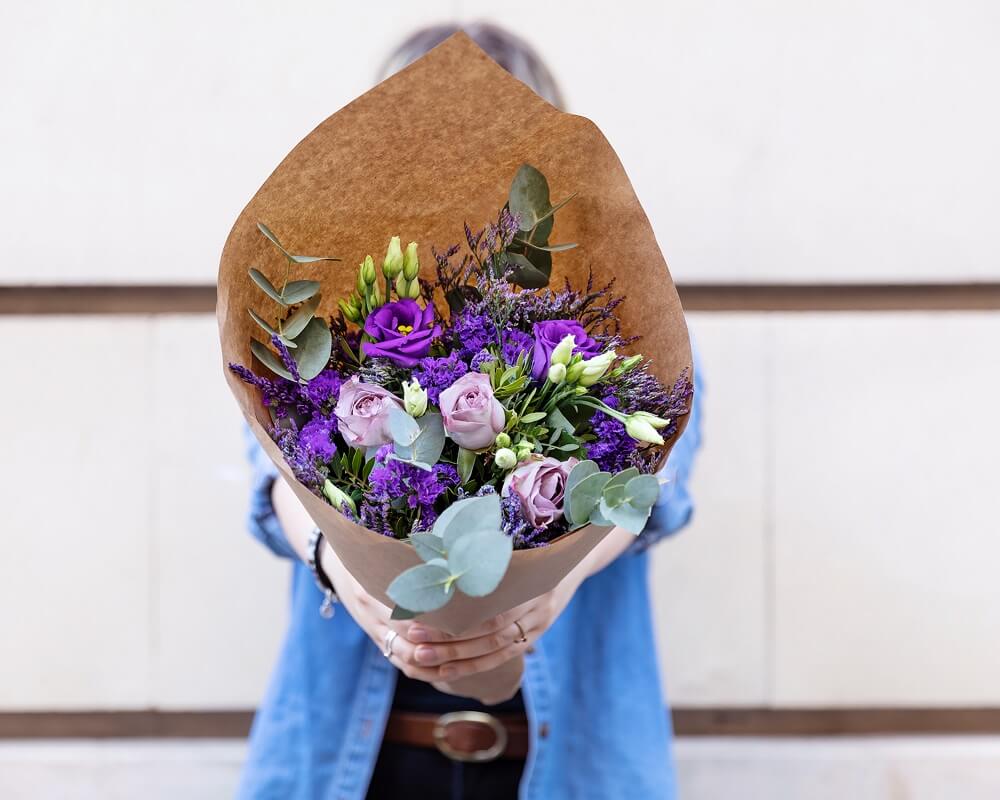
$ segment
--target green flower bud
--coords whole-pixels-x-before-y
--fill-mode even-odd
[[[360,309],[355,303],[355,299],[353,296],[347,300],[341,299],[339,302],[339,306],[345,318],[350,322],[357,323],[360,321]]]
[[[351,497],[340,489],[328,479],[324,483],[323,492],[332,505],[340,511],[345,504],[353,514],[357,512],[356,504]]]
[[[509,435],[503,432],[497,435],[495,442],[496,447],[501,448],[506,448],[510,447],[511,443],[511,439]]]
[[[403,275],[401,271],[395,279],[395,289],[398,296],[400,299],[407,297],[408,287],[408,282],[404,275]]]
[[[525,440],[520,440],[515,447],[515,452],[518,462],[525,460],[530,456],[534,449],[532,443]]]
[[[404,393],[404,410],[414,418],[422,416],[427,410],[428,399],[426,390],[421,387],[417,378],[409,382],[404,381],[402,385]]]
[[[419,270],[419,263],[416,242],[410,242],[407,247],[404,255],[402,269],[406,279],[411,281],[417,277]]]
[[[494,457],[494,462],[498,468],[505,470],[509,470],[514,468],[518,462],[518,458],[514,450],[505,447],[497,450]]]
[[[407,297],[414,300],[420,298],[420,287],[418,278],[413,279],[408,281],[405,287],[404,292],[400,295],[403,297]],[[403,275],[399,277],[406,279]]]
[[[361,266],[361,274],[365,284],[368,286],[375,286],[377,277],[373,258],[368,254]]]
[[[364,278],[364,264],[362,263],[359,267],[356,283],[356,292],[362,297],[366,296],[367,289],[367,285]]]
[[[620,367],[620,371],[623,373],[632,370],[642,362],[643,358],[642,354],[637,354],[624,359]]]
[[[566,380],[567,376],[567,367],[562,363],[553,363],[549,368],[547,375],[549,381],[554,384],[559,384]]]
[[[582,362],[582,371],[578,379],[580,386],[588,387],[598,382],[607,372],[617,356],[613,349]]]
[[[579,379],[584,369],[582,361],[576,361],[568,366],[566,374],[566,381],[570,383],[576,383]]]
[[[557,364],[568,365],[575,346],[575,337],[571,334],[567,334],[551,352],[550,360],[550,364]]]
[[[637,441],[660,445],[665,444],[662,436],[657,432],[657,428],[662,428],[669,422],[646,412],[636,412],[627,416],[625,420],[625,426],[627,434]]]
[[[400,244],[400,236],[393,236],[390,241],[383,264],[383,274],[391,280],[401,273],[403,266],[403,256]]]

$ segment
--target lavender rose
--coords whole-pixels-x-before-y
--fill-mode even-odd
[[[365,332],[376,341],[362,343],[365,355],[387,357],[400,366],[411,368],[417,364],[418,360],[429,353],[432,341],[441,334],[440,326],[434,324],[434,308],[430,305],[422,309],[415,300],[407,298],[381,306],[366,318]]]
[[[536,455],[529,460],[521,463],[507,478],[502,489],[502,495],[507,498],[512,492],[519,498],[522,513],[526,520],[535,528],[545,527],[563,516],[563,503],[566,481],[571,470],[578,463],[578,459],[572,457],[563,462],[553,458]]]
[[[372,447],[390,443],[392,439],[389,429],[389,414],[391,406],[402,408],[402,401],[378,385],[362,383],[356,375],[342,385],[334,413],[339,422],[339,432],[350,447]]]
[[[599,343],[589,336],[581,324],[574,320],[549,320],[535,323],[533,328],[534,336],[532,375],[535,380],[542,380],[548,373],[552,351],[566,335],[573,335],[575,342],[573,353],[580,353],[585,359],[598,355],[602,349]]]
[[[449,435],[459,446],[468,450],[480,450],[490,446],[505,426],[505,409],[494,396],[489,376],[476,372],[463,375],[440,394],[439,403],[445,429]]]

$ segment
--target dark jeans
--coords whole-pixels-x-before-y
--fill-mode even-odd
[[[524,760],[500,759],[486,763],[466,763],[453,761],[435,749],[383,742],[375,767],[366,800],[508,800],[516,800],[520,778],[524,767]],[[461,710],[474,710],[490,712],[511,712],[524,710],[523,699],[519,693],[513,699],[494,707],[487,707],[474,701],[443,694],[424,682],[411,680],[400,674],[394,696],[393,709],[441,714]]]
[[[519,760],[501,759],[486,763],[465,763],[452,761],[435,749],[388,743],[384,743],[380,752],[366,800],[516,800],[524,762]]]

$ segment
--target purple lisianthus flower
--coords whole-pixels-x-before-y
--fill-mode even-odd
[[[382,306],[369,315],[365,324],[365,332],[376,341],[361,344],[366,356],[384,356],[401,366],[411,368],[417,364],[419,359],[428,354],[433,340],[441,334],[441,327],[435,324],[433,305],[422,308],[414,299],[406,298]]]
[[[532,375],[535,380],[540,380],[545,377],[549,369],[552,350],[568,335],[573,335],[575,342],[573,353],[578,353],[585,358],[596,356],[601,352],[601,345],[586,333],[582,325],[575,320],[549,320],[535,323],[533,328],[534,336]]]

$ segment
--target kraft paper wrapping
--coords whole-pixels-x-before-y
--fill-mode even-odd
[[[248,349],[251,336],[264,339],[246,311],[269,308],[264,297],[246,274],[255,266],[277,283],[284,271],[284,259],[256,228],[258,221],[266,223],[292,252],[339,256],[345,261],[299,266],[293,276],[323,282],[321,315],[335,315],[337,300],[351,293],[358,264],[368,252],[378,257],[392,234],[419,242],[423,277],[432,278],[431,244],[441,249],[463,240],[462,225],[467,221],[475,229],[494,218],[506,199],[512,177],[523,162],[539,167],[548,180],[554,202],[576,191],[577,197],[557,213],[553,241],[580,243],[576,249],[554,255],[552,286],[561,288],[564,277],[581,287],[592,269],[596,286],[617,278],[616,289],[629,297],[618,309],[625,334],[642,336],[635,349],[652,358],[657,376],[668,387],[692,363],[689,340],[679,299],[647,218],[613,149],[592,121],[557,110],[495,64],[465,34],[458,34],[328,118],[291,151],[240,214],[226,242],[219,269],[217,309],[225,376],[253,432],[348,569],[370,594],[391,606],[384,589],[401,571],[420,562],[411,546],[357,526],[296,481],[266,430],[271,421],[255,389],[237,379],[224,365],[240,363],[267,374]],[[421,616],[428,624],[456,634],[553,588],[608,532],[590,525],[539,549],[516,551],[501,586],[486,598],[471,598],[458,593],[444,609]]]

